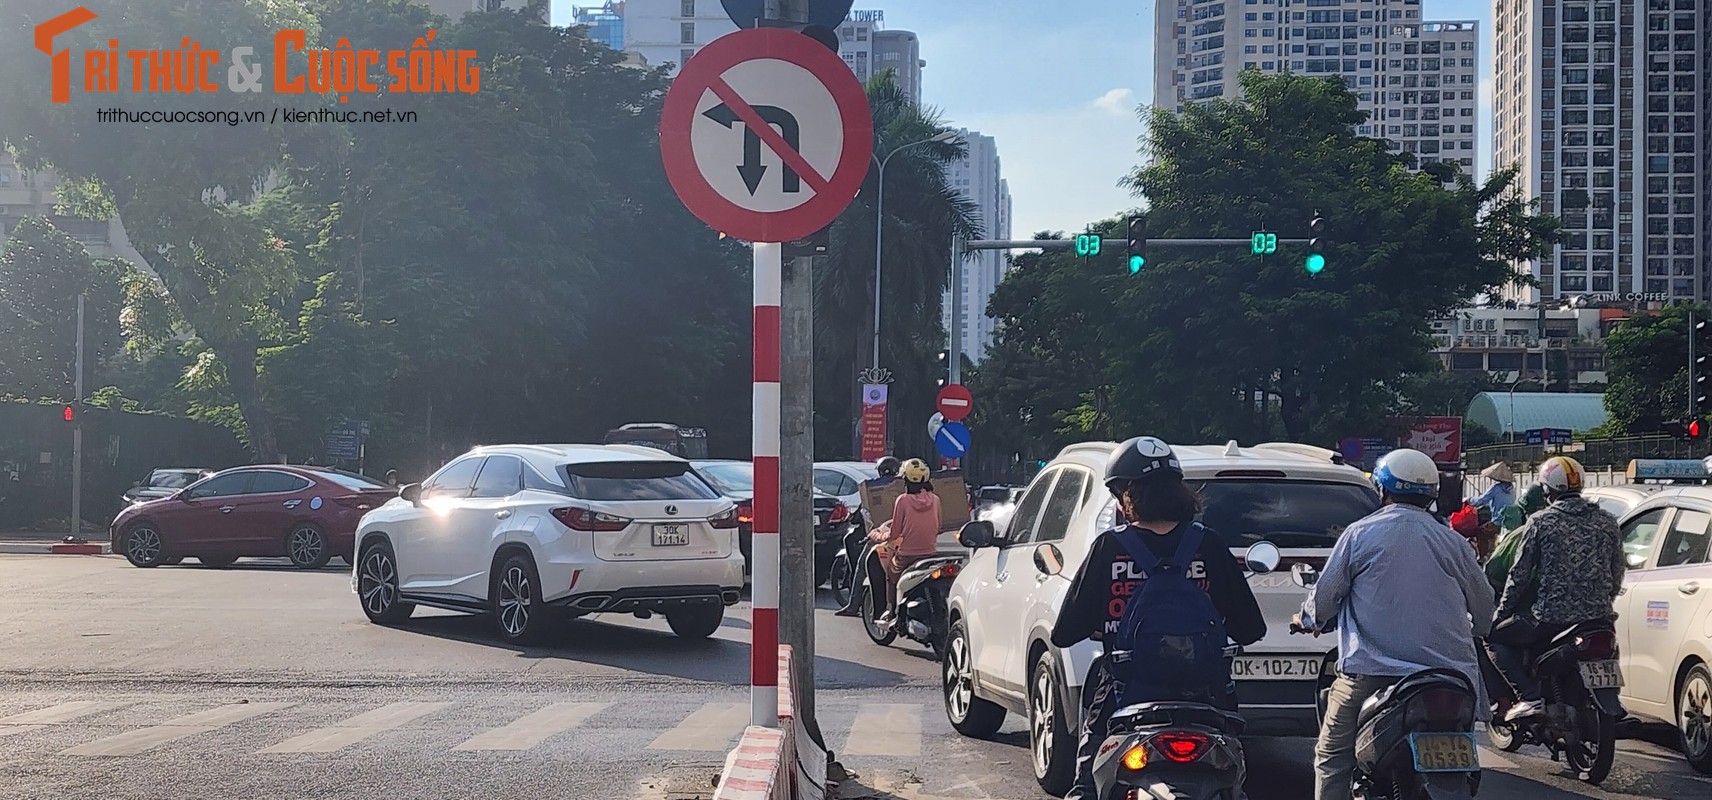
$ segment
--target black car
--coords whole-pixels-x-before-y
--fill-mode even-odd
[[[747,574],[751,557],[753,478],[752,462],[729,460],[715,461],[692,461],[697,472],[717,490],[738,504],[740,547],[745,559]],[[814,496],[815,524],[815,573],[817,585],[825,583],[830,576],[833,562],[843,544],[843,538],[853,520],[850,509],[838,499],[817,490]]]
[[[214,473],[214,470],[199,468],[159,468],[151,471],[145,479],[134,483],[132,487],[124,493],[123,498],[128,505],[170,496],[193,483]]]

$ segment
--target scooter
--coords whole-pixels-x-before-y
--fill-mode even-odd
[[[891,644],[901,632],[908,638],[928,646],[936,659],[941,657],[948,635],[948,597],[951,586],[965,559],[960,553],[926,558],[905,570],[899,577],[898,592],[901,602],[891,626],[883,625],[879,619],[891,602],[884,573],[877,556],[864,560],[869,566],[864,575],[866,596],[861,608],[864,627],[871,640],[882,647]]]
[[[1510,753],[1527,744],[1539,744],[1550,750],[1553,761],[1564,760],[1582,781],[1597,785],[1608,775],[1614,758],[1615,730],[1626,714],[1618,695],[1623,683],[1613,622],[1601,620],[1581,623],[1534,648],[1533,670],[1541,685],[1545,706],[1544,713],[1509,722],[1494,720],[1489,731],[1495,747]]]
[[[1226,800],[1237,797],[1242,773],[1243,755],[1237,740],[1245,726],[1241,717],[1208,704],[1188,702],[1153,702],[1128,706],[1113,714],[1107,738],[1097,752],[1092,769],[1099,797],[1125,800]],[[1235,655],[1241,648],[1227,648],[1227,656]]]

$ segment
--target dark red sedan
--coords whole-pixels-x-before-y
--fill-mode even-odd
[[[324,567],[333,556],[351,559],[355,529],[363,514],[397,496],[397,489],[349,472],[307,466],[257,465],[230,469],[202,479],[171,496],[131,506],[120,513],[111,525],[111,547],[139,568],[175,564],[190,555],[209,567],[225,567],[242,557],[287,557],[298,567],[309,569]]]

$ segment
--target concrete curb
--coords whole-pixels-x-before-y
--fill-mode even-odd
[[[796,772],[796,729],[793,700],[793,682],[790,669],[791,649],[789,645],[780,645],[779,652],[778,728],[747,727],[735,749],[728,754],[713,800],[794,800],[800,797]]]
[[[104,542],[91,542],[87,544],[70,544],[52,541],[0,541],[0,554],[62,554],[85,555],[102,555],[111,553],[111,544]]]

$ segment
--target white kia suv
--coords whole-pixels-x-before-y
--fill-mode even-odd
[[[687,638],[709,637],[721,624],[725,606],[737,604],[745,578],[735,506],[693,471],[687,461],[658,450],[626,445],[512,445],[479,447],[445,465],[424,483],[403,487],[399,497],[366,514],[359,524],[352,582],[365,614],[377,624],[397,624],[408,618],[416,605],[492,615],[503,638],[516,644],[539,640],[551,619],[609,612],[631,613],[643,618],[662,612],[674,633]]]
[[[977,546],[951,589],[949,637],[942,666],[945,705],[950,722],[961,734],[981,737],[995,733],[1008,711],[1027,718],[1035,776],[1049,792],[1062,795],[1072,781],[1083,681],[1102,645],[1089,641],[1065,650],[1051,646],[1049,636],[1072,579],[1099,533],[1115,525],[1115,502],[1102,483],[1105,464],[1118,444],[1106,442],[1067,446],[1031,483],[991,545]],[[1262,444],[1245,448],[1233,441],[1225,446],[1174,446],[1189,483],[1198,490],[1207,506],[1201,520],[1220,534],[1241,562],[1250,545],[1267,540],[1282,551],[1277,571],[1248,578],[1269,626],[1267,636],[1233,660],[1233,674],[1248,732],[1260,735],[1316,735],[1316,695],[1334,637],[1290,636],[1287,625],[1307,595],[1305,574],[1322,566],[1342,528],[1378,508],[1377,490],[1361,471],[1345,465],[1333,451],[1297,444]]]

